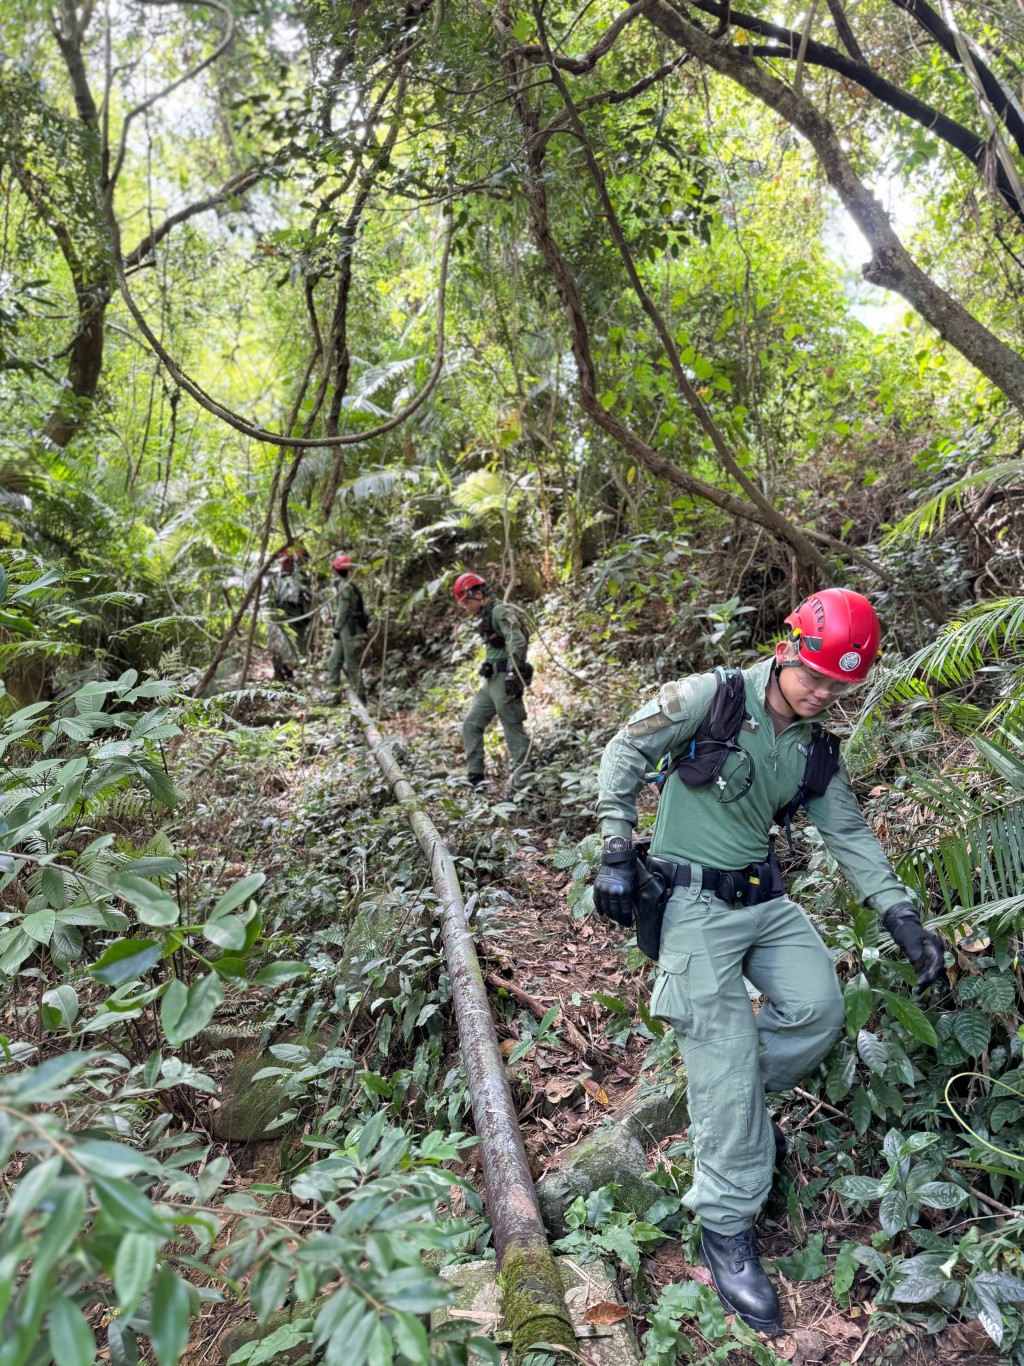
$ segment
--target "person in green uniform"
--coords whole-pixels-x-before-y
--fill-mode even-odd
[[[701,1252],[723,1304],[758,1331],[781,1332],[779,1299],[758,1257],[754,1223],[785,1153],[785,1138],[767,1111],[765,1094],[790,1090],[823,1059],[844,1023],[844,1008],[831,957],[803,910],[787,896],[768,838],[776,817],[807,782],[813,725],[838,697],[864,683],[879,652],[880,626],[869,600],[846,589],[828,589],[811,596],[785,619],[792,632],[768,660],[736,673],[741,683],[736,741],[706,785],[692,785],[695,775],[669,772],[664,782],[650,847],[667,893],[651,1011],[674,1029],[686,1069],[694,1156],[693,1181],[683,1203],[701,1218]],[[598,811],[605,840],[593,897],[598,911],[628,926],[633,922],[634,893],[645,876],[630,838],[637,819],[636,797],[652,767],[668,753],[681,765],[697,756],[724,674],[708,673],[665,684],[607,745],[600,762]],[[919,994],[944,975],[943,941],[923,927],[911,893],[897,878],[859,808],[835,741],[825,787],[805,802],[810,816],[859,900],[881,914],[885,928],[916,969]],[[744,977],[767,999],[755,1016]]]
[[[491,603],[484,579],[471,571],[459,574],[454,583],[454,595],[459,608],[477,617],[477,628],[485,644],[485,658],[479,670],[483,682],[473,699],[463,721],[462,736],[467,765],[466,779],[473,787],[485,782],[483,737],[487,726],[496,715],[500,719],[511,760],[510,784],[514,787],[525,777],[530,741],[524,726],[526,715],[523,693],[533,674],[527,660],[528,639],[515,609],[506,603]]]
[[[336,591],[333,622],[334,645],[327,667],[327,683],[330,688],[339,688],[342,665],[349,683],[361,699],[366,700],[361,677],[361,663],[366,644],[368,620],[360,588],[349,578],[354,567],[350,557],[339,552],[332,561],[332,569],[336,582]]]
[[[307,569],[308,553],[302,545],[283,549],[265,579],[271,609],[268,635],[274,678],[280,681],[291,680],[306,656],[312,598],[312,591]]]

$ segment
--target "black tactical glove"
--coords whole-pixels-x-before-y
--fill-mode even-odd
[[[517,699],[522,697],[524,692],[524,685],[523,681],[511,666],[505,674],[505,690],[506,696],[512,699]]]
[[[938,935],[922,926],[919,913],[911,902],[902,902],[890,908],[883,916],[884,927],[916,970],[917,982],[914,994],[920,996],[936,982],[945,981],[944,946]]]
[[[488,681],[494,674],[494,668],[492,662],[484,661],[480,666],[478,672],[480,677]]]
[[[336,629],[332,632],[334,640],[340,639],[341,634],[340,630]]]
[[[594,905],[599,912],[627,928],[633,925],[633,894],[637,878],[637,857],[636,850],[630,841],[620,836],[611,836],[605,840],[602,853],[601,867],[594,883]]]

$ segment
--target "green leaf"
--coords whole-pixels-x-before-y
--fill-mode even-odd
[[[860,1265],[857,1255],[859,1245],[848,1240],[842,1243],[838,1253],[833,1271],[833,1287],[836,1298],[840,1300],[848,1294],[854,1283],[857,1271]]]
[[[293,979],[308,977],[311,973],[311,969],[306,963],[290,960],[281,960],[264,966],[252,979],[252,983],[271,989],[276,988]]]
[[[865,976],[861,973],[851,978],[844,989],[844,1005],[847,1024],[851,1033],[855,1035],[867,1022],[871,1014],[873,1002],[873,994]]]
[[[958,1011],[954,1018],[953,1030],[957,1040],[970,1057],[978,1057],[988,1046],[991,1036],[991,1023],[981,1011],[970,1009]]]
[[[177,902],[166,892],[148,880],[131,874],[121,873],[110,880],[116,891],[136,909],[140,922],[153,927],[166,927],[176,924],[180,914]]]
[[[409,1313],[400,1312],[395,1315],[393,1326],[394,1338],[399,1351],[412,1362],[428,1362],[430,1358],[430,1351],[427,1333],[420,1319]]]
[[[941,1273],[913,1272],[902,1277],[892,1292],[892,1298],[898,1302],[911,1303],[922,1303],[932,1300],[945,1291],[948,1281]]]
[[[861,1204],[866,1204],[880,1197],[880,1182],[876,1179],[868,1177],[854,1175],[841,1177],[832,1182],[832,1188],[844,1198],[854,1200]]]
[[[130,1317],[149,1288],[156,1265],[158,1252],[163,1242],[150,1235],[134,1231],[129,1231],[124,1234],[119,1243],[114,1266],[113,1279],[120,1309],[123,1317]]]
[[[247,937],[245,922],[238,916],[227,916],[220,919],[207,921],[201,928],[202,935],[211,943],[224,950],[236,952],[245,949]]]
[[[165,1240],[173,1231],[173,1219],[159,1214],[145,1194],[128,1181],[120,1178],[93,1175],[93,1188],[100,1208],[118,1230],[135,1230],[153,1234]]]
[[[78,1014],[79,1004],[77,993],[69,984],[64,983],[57,987],[49,989],[43,993],[40,1012],[44,1028],[50,1031],[71,1027]]]
[[[828,1274],[828,1263],[823,1251],[823,1234],[810,1234],[806,1247],[798,1248],[789,1256],[776,1259],[775,1266],[791,1279],[798,1281],[817,1281]]]
[[[1004,1272],[980,1272],[972,1278],[971,1284],[988,1297],[999,1303],[1024,1303],[1024,1280]]]
[[[873,1072],[880,1073],[884,1071],[890,1056],[889,1050],[885,1043],[874,1033],[861,1028],[857,1037],[857,1048],[862,1059]]]
[[[292,1277],[292,1268],[282,1262],[268,1261],[256,1273],[252,1278],[249,1288],[250,1301],[257,1314],[257,1319],[261,1326],[265,1324],[269,1316],[284,1300]]]
[[[107,1337],[110,1366],[137,1366],[140,1358],[138,1343],[134,1330],[118,1316],[111,1319],[107,1329]]]
[[[89,1140],[76,1144],[74,1151],[77,1159],[89,1172],[105,1176],[132,1176],[142,1171],[157,1175],[162,1174],[161,1166],[154,1158],[131,1147],[126,1143],[120,1143],[109,1140]]]
[[[51,1304],[48,1322],[50,1351],[53,1361],[61,1366],[95,1366],[96,1346],[92,1331],[82,1311],[68,1298],[61,1296]]]
[[[219,918],[234,910],[245,901],[249,899],[254,892],[266,882],[266,875],[261,872],[256,872],[244,878],[230,888],[219,898],[210,915],[211,920]]]
[[[884,990],[880,992],[894,1016],[914,1038],[932,1047],[937,1047],[938,1041],[933,1027],[922,1009],[916,1002],[892,992]]]
[[[850,1114],[857,1132],[862,1136],[866,1131],[871,1121],[872,1109],[870,1098],[863,1086],[857,1086],[853,1093],[850,1104]]]
[[[1016,993],[1014,979],[1010,973],[986,976],[977,995],[978,1002],[990,1013],[1000,1013],[1010,1011],[1014,1005]]]
[[[165,1264],[160,1272],[153,1290],[149,1334],[159,1366],[176,1366],[188,1343],[191,1312],[191,1297],[188,1287],[175,1273],[169,1264]]]
[[[20,1074],[19,1081],[14,1093],[14,1099],[20,1106],[29,1101],[34,1104],[60,1099],[60,1086],[78,1071],[96,1058],[95,1054],[75,1051],[52,1058],[38,1067],[26,1070]]]
[[[883,1230],[890,1235],[907,1229],[915,1221],[912,1217],[907,1197],[901,1189],[896,1188],[886,1192],[881,1199],[878,1214]]]
[[[172,979],[161,1002],[161,1022],[168,1044],[173,1048],[196,1035],[207,1026],[224,999],[224,988],[217,973],[208,973],[194,981],[187,990],[178,978]]]
[[[968,1199],[968,1192],[951,1182],[931,1181],[915,1187],[912,1192],[914,1202],[919,1205],[944,1209],[955,1208]]]
[[[392,1309],[414,1314],[428,1314],[434,1309],[452,1302],[454,1294],[452,1287],[445,1280],[429,1269],[418,1266],[398,1267],[389,1272],[382,1288],[385,1303]]]
[[[25,916],[21,921],[20,929],[38,944],[48,944],[56,924],[56,912],[52,909],[43,909]]]
[[[379,1142],[388,1121],[388,1112],[384,1109],[380,1109],[373,1114],[364,1126],[359,1140],[357,1152],[360,1162],[365,1163],[372,1152]]]
[[[117,941],[108,947],[99,960],[88,969],[90,975],[109,986],[119,986],[140,976],[159,962],[162,955],[162,946],[155,940],[127,939]]]

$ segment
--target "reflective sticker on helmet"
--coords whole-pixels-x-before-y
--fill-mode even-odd
[[[839,668],[845,672],[853,672],[861,665],[861,655],[853,650],[842,655],[838,662]]]

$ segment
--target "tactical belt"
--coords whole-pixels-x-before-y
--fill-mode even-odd
[[[769,860],[764,863],[748,866],[742,870],[730,871],[707,868],[701,868],[701,889],[732,905],[755,905],[781,895],[785,890],[777,860]],[[688,863],[675,864],[672,880],[672,887],[691,885],[691,868]]]

